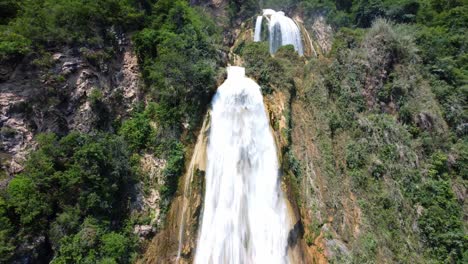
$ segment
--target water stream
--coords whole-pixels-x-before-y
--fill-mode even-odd
[[[245,76],[245,69],[240,67],[228,67],[228,79],[219,87],[212,103],[211,125],[207,150],[206,187],[202,219],[194,262],[199,264],[222,263],[235,264],[266,263],[270,264],[288,263],[287,244],[288,233],[290,225],[285,201],[280,186],[276,148],[258,84]]]
[[[302,56],[304,53],[302,42],[301,34],[299,28],[293,19],[286,16],[284,12],[280,11],[277,12],[271,9],[265,9],[262,16],[257,17],[254,35],[254,41],[261,41],[262,18],[265,17],[267,18],[269,33],[269,37],[270,53],[273,54],[282,46],[289,45],[293,45],[298,54]]]
[[[263,18],[263,16],[258,16],[256,19],[255,31],[254,36],[254,41],[257,42],[261,41],[261,30]]]

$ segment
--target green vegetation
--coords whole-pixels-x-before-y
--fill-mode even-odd
[[[138,219],[130,215],[130,201],[134,184],[141,179],[139,168],[140,153],[151,152],[168,161],[163,172],[165,185],[160,186],[163,214],[168,209],[169,203],[177,188],[179,176],[183,173],[185,158],[185,147],[180,141],[163,136],[155,127],[157,108],[156,103],[151,103],[143,109],[138,106],[130,119],[123,121],[116,135],[100,132],[92,136],[73,132],[60,139],[51,133],[37,136],[38,149],[29,155],[24,171],[13,179],[0,197],[0,242],[0,257],[2,261],[8,261],[25,253],[14,249],[39,237],[46,237],[45,251],[38,258],[45,260],[53,256],[52,263],[128,263],[134,261],[138,250],[138,239],[133,232],[133,225],[137,222],[147,223],[148,220]],[[89,97],[93,104],[100,103],[101,95],[99,91]]]
[[[24,171],[12,180],[0,201],[0,219],[4,224],[0,232],[2,241],[2,259],[7,259],[12,253],[12,245],[18,245],[38,236],[44,236],[50,245],[49,249],[58,252],[52,263],[93,263],[104,259],[118,263],[127,262],[132,258],[135,251],[136,239],[126,225],[130,221],[128,217],[129,203],[129,188],[136,179],[129,163],[129,154],[125,142],[119,137],[107,134],[91,136],[76,133],[72,133],[61,139],[51,134],[45,134],[38,137],[38,149],[30,155]],[[14,232],[16,236],[5,236]]]
[[[133,117],[123,122],[123,123],[118,133],[129,143],[130,148],[134,151],[144,149],[151,146],[149,145],[154,142],[154,140],[156,133],[155,129],[151,123],[152,118],[154,118],[154,113],[151,112],[156,107],[154,104],[150,104],[146,110],[142,112],[136,112]]]
[[[438,63],[433,61],[424,63],[424,55],[420,58],[418,35],[413,38],[409,35],[417,29],[411,27],[392,24],[383,20],[376,20],[363,37],[360,29],[339,32],[334,53],[338,56],[324,76],[331,102],[336,107],[330,125],[335,138],[345,135],[351,137],[346,147],[346,168],[343,176],[347,174],[352,180],[353,190],[362,199],[360,205],[366,216],[367,236],[372,236],[372,247],[365,246],[368,242],[358,246],[353,262],[362,263],[375,259],[377,250],[388,250],[384,257],[396,262],[403,262],[408,259],[419,259],[411,250],[422,240],[428,251],[422,255],[427,259],[416,262],[434,261],[444,263],[461,263],[465,253],[466,240],[462,223],[462,210],[451,189],[453,179],[460,179],[457,172],[449,167],[447,156],[452,144],[467,145],[463,134],[459,133],[437,101],[441,102],[441,96],[434,96],[431,91],[440,89],[433,84],[444,81],[431,73],[429,63]],[[411,224],[416,220],[421,233],[411,231]],[[418,206],[422,206],[422,215],[415,213]],[[462,106],[466,98],[458,94]],[[447,133],[446,120],[453,132]],[[455,101],[451,106],[458,107]],[[454,86],[450,88],[463,90]],[[348,45],[354,42],[358,45]],[[458,114],[463,115],[463,109]]]
[[[179,177],[182,175],[185,163],[185,147],[178,139],[165,134],[167,132],[163,129],[156,129],[155,126],[159,109],[157,104],[153,103],[149,103],[144,110],[137,109],[131,118],[123,122],[119,130],[118,134],[122,136],[129,145],[130,149],[138,156],[138,153],[147,152],[153,153],[167,161],[163,174],[165,185],[159,187],[160,189],[164,205],[163,211],[167,209],[170,200],[176,191]]]
[[[34,253],[34,258],[55,263],[128,263],[133,261],[138,247],[132,224],[148,224],[148,219],[134,219],[130,216],[129,201],[135,184],[140,181],[148,181],[139,169],[141,156],[150,154],[167,161],[162,176],[165,184],[160,186],[162,221],[178,185],[178,180],[184,169],[186,145],[190,145],[213,94],[220,58],[220,31],[203,11],[190,6],[187,1],[121,0],[92,1],[88,0],[17,0],[0,1],[0,63],[15,64],[26,56],[32,57],[32,65],[40,69],[52,70],[54,64],[51,54],[55,49],[66,46],[79,51],[80,56],[96,68],[116,55],[116,35],[122,32],[132,32],[134,43],[146,86],[144,92],[148,101],[147,105],[137,105],[130,118],[123,120],[110,120],[111,112],[107,99],[100,87],[93,88],[88,94],[88,101],[97,118],[92,127],[108,132],[93,131],[92,136],[73,132],[62,138],[52,135],[40,135],[38,149],[29,155],[25,171],[14,178],[2,195],[0,206],[0,257],[3,262],[31,252],[20,252],[22,246],[31,244],[43,236],[44,251]],[[66,76],[52,76],[56,83],[65,83]],[[9,132],[3,128],[2,135],[8,136]],[[57,95],[46,94],[48,99]],[[51,88],[50,92],[60,93]]]
[[[398,263],[411,256],[411,248],[421,240],[428,248],[425,258],[443,263],[462,263],[467,243],[462,223],[461,207],[451,190],[452,180],[460,179],[456,172],[448,167],[447,154],[452,143],[466,145],[465,134],[459,127],[466,119],[466,111],[461,108],[466,104],[463,83],[467,75],[462,65],[450,58],[462,59],[460,52],[464,53],[463,41],[449,43],[444,40],[465,38],[460,31],[453,30],[453,34],[435,35],[425,31],[440,30],[440,24],[434,27],[415,25],[391,25],[381,20],[374,23],[362,39],[360,29],[353,30],[345,29],[339,33],[338,43],[335,47],[338,58],[325,78],[330,95],[338,110],[332,127],[337,135],[348,134],[354,139],[347,146],[347,172],[354,182],[354,191],[360,194],[369,227],[369,233],[373,233],[373,248],[361,246],[354,260],[361,263],[374,259],[376,248],[388,248],[391,253],[386,255]],[[379,14],[398,22],[415,22],[425,15],[426,9],[418,11],[417,16],[408,20],[403,20],[383,14]],[[420,229],[420,236],[411,232],[411,220],[416,218]],[[366,67],[357,63],[362,59],[368,59],[372,68],[363,71]],[[357,16],[355,21],[358,26],[367,26],[366,20]],[[444,127],[445,119],[453,132],[448,135]],[[424,208],[421,216],[414,214],[418,205]],[[379,78],[378,72],[386,71],[387,75]],[[422,164],[426,164],[429,169],[425,174]],[[376,114],[380,112],[387,112],[394,116]],[[390,104],[397,110],[391,110]],[[441,48],[440,52],[432,50]],[[374,78],[370,83],[368,78]]]
[[[448,156],[441,152],[437,152],[432,155],[430,162],[428,174],[429,179],[421,185],[421,189],[417,196],[417,200],[425,209],[418,221],[425,242],[434,250],[434,254],[440,261],[452,263],[462,259],[467,241],[463,228],[461,210],[460,205],[458,204],[452,189],[450,179],[458,176],[448,166]]]
[[[262,8],[270,7],[304,14],[305,25],[311,25],[317,15],[323,15],[336,31],[331,52],[323,58],[309,58],[301,73],[296,65],[267,56],[268,50],[266,43],[240,43],[234,50],[245,62],[248,72],[264,87],[290,91],[305,112],[292,112],[292,127],[310,125],[313,142],[291,142],[295,153],[288,151],[282,162],[294,193],[302,193],[296,200],[306,210],[323,210],[321,213],[335,218],[334,229],[347,244],[351,251],[350,255],[337,255],[330,261],[358,263],[388,262],[393,263],[466,263],[466,224],[462,223],[465,214],[463,192],[466,188],[465,158],[467,146],[466,131],[466,87],[468,76],[466,59],[468,7],[464,1],[397,0],[377,0],[333,1],[329,0],[281,1],[262,1]],[[358,237],[348,225],[350,216],[343,213],[351,207],[347,202],[351,191],[357,198],[356,206],[362,211]],[[322,179],[309,187],[301,186],[310,166],[315,166]],[[300,156],[312,144],[319,150],[316,158]],[[319,183],[327,186],[321,195],[314,194]],[[306,236],[306,242],[312,244],[316,234],[310,231]],[[325,204],[327,211],[319,208],[316,204]],[[310,120],[304,120],[303,114],[308,112]]]
[[[250,19],[262,8],[275,8],[303,16],[305,27],[311,27],[317,15],[323,15],[335,30],[332,51],[317,58],[299,58],[291,46],[282,47],[272,58],[265,42],[240,41],[233,51],[242,58],[248,76],[258,81],[266,98],[279,91],[284,95],[286,126],[278,134],[289,145],[282,149],[283,167],[290,190],[299,205],[324,219],[312,219],[305,238],[307,244],[312,247],[329,217],[333,217],[324,238],[338,238],[346,243],[350,255],[335,255],[330,261],[352,263],[465,263],[467,256],[465,197],[468,176],[467,105],[468,58],[467,53],[468,4],[462,0],[287,0],[234,0],[226,7],[230,26]],[[191,146],[214,91],[223,52],[230,48],[221,46],[221,31],[204,11],[183,0],[2,0],[0,4],[0,63],[13,64],[30,55],[33,67],[53,69],[52,51],[64,45],[75,50],[95,68],[116,56],[115,33],[131,31],[145,85],[146,104],[136,105],[130,117],[124,120],[109,120],[109,107],[102,91],[98,86],[90,92],[87,99],[98,118],[94,128],[107,131],[93,131],[92,136],[73,132],[63,137],[47,134],[38,136],[38,147],[27,159],[25,170],[14,177],[0,194],[0,262],[9,263],[12,259],[32,253],[23,247],[40,243],[35,258],[54,263],[129,263],[135,260],[140,247],[132,225],[151,222],[130,215],[130,200],[135,182],[150,184],[140,171],[140,159],[148,153],[167,162],[162,175],[165,185],[159,187],[163,220],[184,169],[187,146]],[[300,133],[310,133],[309,142],[293,142],[293,131],[302,125]],[[39,99],[53,100],[58,90],[51,87]],[[3,126],[0,135],[8,139],[15,135],[13,130]],[[66,83],[66,76],[58,75],[51,78],[56,83]],[[280,119],[271,121],[274,128],[280,130]],[[358,232],[352,229],[354,219],[358,224]],[[303,155],[310,148],[311,156]]]
[[[7,262],[9,258],[13,253],[15,249],[12,236],[13,232],[13,226],[8,216],[8,207],[7,203],[4,198],[0,196],[0,261]]]
[[[100,1],[78,0],[27,0],[15,1],[7,0],[0,3],[2,12],[6,13],[3,17],[0,26],[1,33],[0,38],[0,60],[26,54],[32,48],[37,49],[46,46],[51,46],[63,44],[78,44],[101,45],[107,41],[106,34],[110,34],[110,27],[116,25],[129,29],[134,28],[142,23],[142,13],[134,7],[131,0],[106,0]]]
[[[26,55],[30,50],[31,41],[23,36],[12,32],[8,32],[2,31],[0,34],[0,60],[5,60],[13,57]]]
[[[304,17],[310,24],[317,15],[325,15],[329,23],[333,25],[338,32],[334,42],[335,50],[342,45],[356,45],[359,41],[359,36],[362,32],[361,28],[370,28],[375,18],[383,18],[395,23],[401,23],[400,30],[404,35],[412,35],[415,47],[414,51],[424,67],[424,74],[431,82],[431,88],[441,105],[444,118],[453,130],[460,134],[466,133],[465,122],[468,117],[466,109],[462,106],[466,105],[466,87],[468,80],[467,56],[466,51],[468,43],[468,38],[465,32],[468,25],[468,6],[465,1],[459,0],[450,1],[426,0],[358,0],[350,1],[334,0],[276,1],[263,1],[263,6],[287,9],[295,8],[304,12]],[[397,43],[403,44],[404,39],[396,39]],[[389,44],[384,46],[391,48]],[[394,37],[399,38],[398,34]]]
[[[264,42],[259,42],[255,43],[244,43],[240,44],[237,50],[245,60],[246,74],[256,79],[261,87],[264,93],[268,93],[272,89],[268,86],[273,86],[276,88],[283,89],[287,91],[293,89],[292,73],[294,69],[294,64],[292,63],[300,59],[299,58],[292,45],[281,47],[277,52],[274,58],[269,55],[268,43]]]
[[[152,15],[144,29],[134,36],[134,40],[146,83],[149,87],[149,92],[152,98],[158,103],[156,107],[156,119],[164,129],[169,129],[179,135],[181,131],[181,123],[186,122],[190,129],[197,128],[214,91],[214,84],[218,59],[216,47],[219,40],[219,32],[208,16],[201,15],[200,11],[189,7],[186,1],[160,0],[152,8]]]

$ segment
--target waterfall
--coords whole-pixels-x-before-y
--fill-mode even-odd
[[[271,9],[263,9],[263,16],[267,18],[268,24],[269,34],[270,54],[275,54],[279,47],[287,45],[293,45],[298,54],[302,56],[304,54],[301,35],[299,28],[295,22],[290,18],[286,16],[282,11],[277,12]],[[257,35],[260,36],[261,30],[261,25],[262,19],[259,23],[259,18],[257,18],[254,36],[254,41],[260,41],[260,38],[257,39]]]
[[[207,155],[206,187],[202,219],[196,251],[195,263],[200,264],[220,263],[237,264],[260,263],[288,263],[287,242],[290,224],[288,217],[286,203],[280,188],[279,169],[276,150],[259,85],[245,76],[245,69],[241,67],[228,67],[228,79],[219,87],[212,103],[212,113]]]
[[[286,45],[292,44],[297,52],[302,56],[303,52],[302,41],[300,31],[298,27],[294,21],[290,18],[285,16],[283,12],[277,12],[271,16],[270,21],[269,27],[270,35],[270,52],[275,53],[279,47]]]
[[[256,20],[255,30],[254,41],[257,42],[261,41],[261,31],[263,16],[258,16]]]

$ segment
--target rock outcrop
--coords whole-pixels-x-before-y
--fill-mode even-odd
[[[91,48],[63,47],[51,50],[44,54],[26,56],[22,61],[3,63],[0,67],[0,138],[1,168],[7,170],[10,176],[22,170],[22,164],[29,149],[34,148],[34,134],[46,132],[53,132],[63,136],[73,130],[89,133],[96,129],[111,131],[111,121],[127,116],[132,107],[139,99],[140,74],[137,59],[127,35],[117,33],[112,29],[108,31],[115,36],[115,45],[111,47]],[[0,179],[4,186],[8,179]]]
[[[180,178],[177,192],[171,203],[169,210],[165,218],[165,222],[150,244],[144,256],[137,263],[191,263],[195,253],[198,227],[200,214],[202,206],[204,181],[204,175],[206,168],[206,149],[208,141],[209,124],[209,113],[205,118],[196,143],[193,149],[192,157],[186,168],[186,173]]]

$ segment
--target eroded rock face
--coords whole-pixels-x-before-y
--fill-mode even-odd
[[[161,200],[160,187],[165,184],[165,180],[163,174],[167,162],[163,159],[159,159],[150,154],[145,154],[140,160],[140,168],[143,176],[143,180],[135,186],[135,197],[131,205],[131,211],[151,217],[150,224],[141,226],[139,225],[135,226],[134,232],[139,234],[140,238],[148,238],[151,233],[152,235],[161,224]]]
[[[326,22],[324,17],[322,16],[318,16],[317,19],[316,17],[312,26],[312,30],[314,37],[322,52],[326,54],[327,53],[331,50],[333,41],[333,31],[332,27],[328,24]]]
[[[114,35],[117,44],[112,48],[114,53],[110,56],[104,48],[93,49],[64,47],[51,51],[43,57],[31,55],[18,62],[3,62],[0,66],[0,152],[2,158],[0,166],[7,171],[10,176],[22,170],[22,164],[29,149],[34,147],[34,134],[46,132],[53,132],[63,136],[72,130],[88,133],[97,128],[108,131],[112,130],[111,121],[127,116],[135,102],[139,100],[140,74],[136,56],[127,37],[110,30]],[[46,65],[38,64],[37,60],[48,60]],[[0,179],[1,185],[8,179]]]
[[[155,232],[155,228],[151,225],[136,225],[134,228],[134,233],[139,235],[138,236],[141,238],[146,238],[148,237]]]
[[[0,91],[0,98],[0,150],[9,150],[5,155],[16,155],[23,158],[28,147],[28,143],[32,141],[33,134],[28,127],[26,120],[20,115],[15,113],[14,108],[25,104],[24,98],[20,95],[10,92],[6,92]],[[15,173],[21,170],[21,165],[19,164],[23,159],[13,159],[9,167],[11,173]]]
[[[199,134],[196,145],[194,146],[191,161],[187,166],[185,174],[180,178],[177,192],[172,200],[163,225],[150,243],[144,255],[137,263],[192,263],[195,252],[199,221],[203,200],[203,196],[204,176],[206,168],[206,149],[208,141],[209,123],[209,118],[205,117],[204,122]]]
[[[110,56],[104,48],[95,49],[63,47],[50,51],[45,56],[30,55],[17,62],[0,62],[0,171],[0,189],[5,188],[12,177],[23,170],[23,165],[29,151],[35,147],[34,136],[39,133],[50,132],[65,135],[73,130],[89,133],[96,129],[112,131],[111,120],[127,117],[134,104],[139,100],[140,75],[136,56],[125,35],[115,33],[115,46],[105,48],[114,50]],[[33,237],[23,242],[17,250],[22,258],[13,260],[18,263],[40,263],[37,257],[51,254],[46,237]],[[153,193],[149,197],[143,196],[144,209],[158,208],[158,195]],[[144,238],[154,232],[152,227],[140,226],[135,228]],[[36,61],[46,61],[45,65]]]
[[[331,259],[335,260],[340,263],[346,263],[350,261],[350,252],[347,246],[340,240],[335,239],[331,239],[326,241],[326,253],[329,259]]]
[[[27,71],[28,69],[19,65],[16,71],[9,71],[7,75],[2,76],[0,84],[0,151],[6,158],[1,160],[1,164],[2,168],[8,168],[8,173],[10,174],[19,172],[22,169],[21,164],[26,153],[26,149],[31,146],[33,135],[32,128],[27,117],[33,109],[31,109],[29,104],[28,99],[34,92],[33,88],[28,92],[26,88],[30,81],[27,79],[31,78],[31,74],[25,74],[18,78],[18,69]],[[9,82],[8,78],[17,78],[17,82]],[[3,187],[5,179],[0,179]]]

